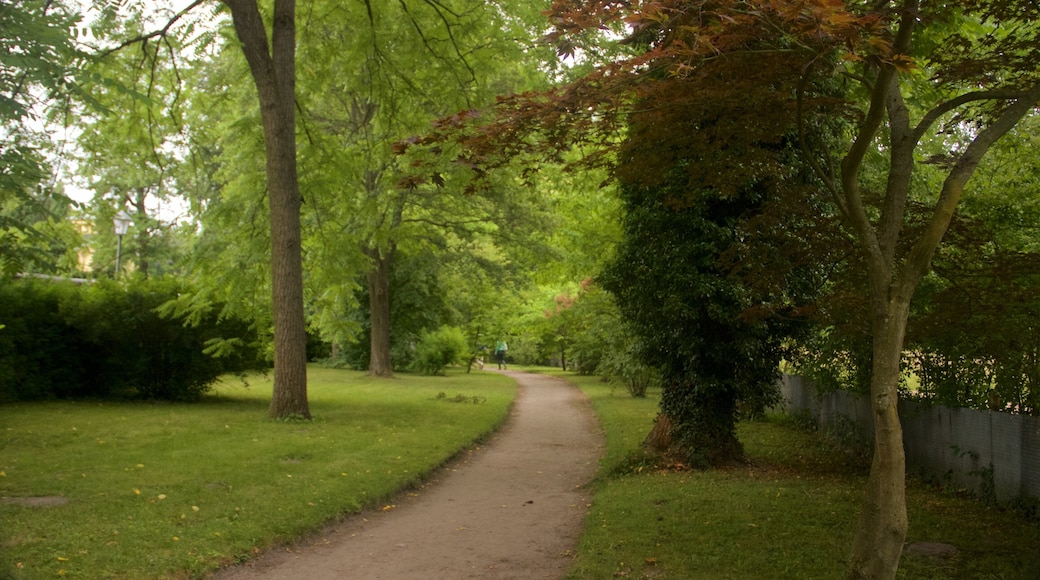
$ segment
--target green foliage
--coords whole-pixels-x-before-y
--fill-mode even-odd
[[[645,397],[650,387],[659,385],[660,375],[656,369],[644,362],[643,343],[633,331],[631,325],[623,321],[613,296],[599,285],[586,280],[571,310],[576,326],[570,350],[575,370],[584,375],[599,374],[606,380],[620,380],[631,395],[640,398]]]
[[[986,192],[987,202],[976,201],[969,213],[983,216],[964,215],[956,217],[935,256],[931,273],[923,280],[913,300],[903,355],[904,374],[901,395],[948,406],[1036,414],[1040,405],[1036,385],[1040,384],[1040,335],[1040,280],[1037,276],[1040,260],[1031,240],[1021,235],[1037,217],[1028,217],[1028,206],[1017,212],[1014,204]],[[820,297],[817,320],[820,330],[802,341],[792,360],[797,372],[826,390],[845,389],[866,394],[869,388],[872,354],[868,294],[856,280],[863,265],[854,255],[832,268],[826,294]],[[1001,222],[996,215],[1018,214],[1016,222]]]
[[[919,381],[919,388],[910,395],[948,406],[995,410],[1040,415],[1040,278],[1037,274],[1040,263],[1040,254],[1026,251],[1014,251],[975,236],[964,236],[964,224],[956,224],[935,260],[934,274],[925,279],[915,299],[913,317],[908,331],[905,357],[908,367]]]
[[[399,252],[391,267],[389,278],[392,362],[395,369],[407,369],[414,363],[415,345],[426,331],[454,322],[449,304],[452,297],[442,281],[437,257],[427,252],[414,255]],[[345,320],[354,331],[350,341],[342,345],[339,364],[358,369],[368,369],[371,354],[370,345],[371,328],[369,312],[369,290],[360,280],[356,287],[356,305],[332,314]]]
[[[749,188],[740,194],[721,198],[707,191],[692,200],[685,186],[686,167],[679,167],[669,186],[652,188],[629,185],[622,189],[628,212],[624,221],[625,237],[615,258],[602,275],[603,285],[616,296],[621,313],[639,338],[645,363],[661,369],[663,385],[661,408],[672,424],[671,435],[686,460],[698,465],[726,462],[743,455],[735,434],[739,400],[747,409],[763,409],[778,401],[778,366],[782,356],[782,342],[796,327],[780,317],[760,314],[751,309],[769,301],[772,294],[755,293],[751,287],[732,275],[718,257],[736,241],[739,228],[761,208],[765,196],[759,188]]]
[[[186,289],[182,283],[169,279],[150,280],[136,280],[126,287],[108,281],[89,285],[34,281],[19,281],[0,284],[0,318],[5,326],[0,332],[0,401],[94,397],[125,397],[146,399],[189,400],[197,398],[221,374],[261,368],[253,333],[245,321],[219,318],[214,312],[198,318],[192,326],[179,317],[161,317],[157,309]]]
[[[32,0],[23,2],[6,2],[0,9],[0,124],[4,128],[0,132],[0,277],[25,272],[55,273],[72,270],[66,258],[76,241],[69,229],[60,225],[72,201],[48,183],[54,168],[50,164],[55,147],[52,136],[44,129],[53,114],[61,112],[66,99],[78,90],[74,75],[82,56],[76,48],[73,35],[79,18],[75,7],[65,2]]]
[[[443,326],[432,332],[424,332],[416,348],[415,360],[412,364],[413,368],[427,375],[444,374],[445,369],[449,366],[461,364],[467,364],[470,356],[470,349],[463,331],[456,327]]]
[[[642,351],[642,342],[628,329],[627,325],[623,325],[619,330],[618,334],[613,335],[606,351],[597,368],[597,372],[611,379],[617,378],[623,382],[627,390],[633,397],[642,398],[646,397],[649,387],[659,386],[661,382],[661,374],[659,370],[645,362],[646,356]]]

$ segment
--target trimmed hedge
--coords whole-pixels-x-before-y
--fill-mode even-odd
[[[220,320],[214,312],[201,317],[197,325],[187,326],[182,320],[162,317],[156,311],[160,305],[189,290],[183,283],[170,279],[135,280],[125,287],[108,280],[89,285],[33,280],[0,280],[0,402],[61,398],[123,398],[177,400],[196,400],[221,374],[266,368],[258,352],[254,333],[246,320]],[[233,338],[241,345],[233,354],[215,358],[203,352],[212,341]]]

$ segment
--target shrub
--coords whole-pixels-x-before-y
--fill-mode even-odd
[[[611,379],[617,378],[623,381],[629,393],[634,397],[641,398],[646,397],[647,390],[651,386],[658,385],[660,381],[660,374],[658,370],[643,362],[644,358],[640,352],[641,343],[638,338],[633,335],[626,325],[619,325],[616,334],[611,337],[596,370],[602,375]]]
[[[219,375],[266,367],[259,358],[254,333],[246,321],[219,318],[214,311],[196,317],[190,326],[179,317],[159,315],[159,306],[189,290],[181,282],[170,279],[135,280],[125,287],[110,281],[80,286],[66,282],[6,281],[0,284],[0,322],[6,327],[0,330],[0,401],[90,397],[119,397],[149,399],[188,400],[199,397]]]
[[[62,305],[75,301],[76,289],[72,284],[56,284],[37,281],[5,281],[0,282],[0,322],[5,326],[0,332],[0,401],[49,398],[76,390],[92,353],[82,353],[83,340],[76,328],[70,327],[63,322]]]
[[[416,348],[416,354],[413,368],[424,374],[432,375],[441,374],[448,365],[463,364],[467,362],[470,350],[462,330],[455,327],[443,326],[436,331],[423,333],[420,341]]]

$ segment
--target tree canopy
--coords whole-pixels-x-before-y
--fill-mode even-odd
[[[66,2],[29,1],[0,5],[0,119],[4,127],[0,130],[0,275],[8,276],[25,271],[57,272],[57,268],[75,269],[75,260],[64,259],[76,240],[73,232],[56,224],[68,216],[71,201],[53,179],[55,168],[51,166],[57,152],[48,130],[56,122],[59,126],[72,96],[82,96],[83,66],[86,59],[75,42],[75,32],[81,16]]]

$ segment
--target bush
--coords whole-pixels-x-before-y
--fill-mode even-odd
[[[70,327],[63,322],[62,306],[75,301],[75,287],[70,284],[54,284],[36,281],[16,282],[0,281],[0,322],[4,327],[0,332],[0,401],[28,399],[50,398],[76,390],[92,353],[81,353],[83,341],[77,329]]]
[[[633,397],[644,398],[649,387],[660,384],[660,375],[659,371],[643,362],[644,358],[640,351],[640,343],[638,338],[633,335],[626,325],[619,325],[617,333],[610,339],[597,368],[597,372],[610,379],[617,378],[624,382],[627,390]]]
[[[435,331],[424,333],[416,349],[416,355],[413,368],[424,374],[431,375],[441,374],[447,366],[457,364],[467,364],[470,350],[465,335],[460,328],[444,326]]]
[[[189,291],[181,282],[170,279],[136,280],[125,287],[110,281],[87,285],[34,281],[7,281],[0,283],[0,373],[0,401],[93,397],[116,397],[173,400],[189,400],[199,397],[219,375],[267,367],[259,358],[254,333],[246,321],[220,318],[213,312],[197,317],[191,326],[178,317],[162,317],[158,312],[159,306]]]

